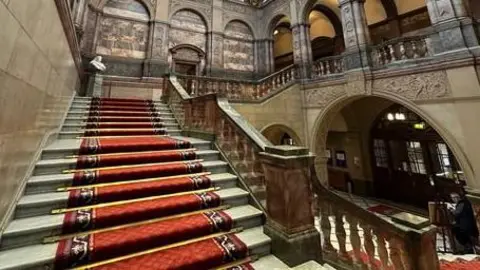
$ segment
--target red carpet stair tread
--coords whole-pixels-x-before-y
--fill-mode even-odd
[[[234,230],[232,218],[220,209],[221,201],[203,168],[190,143],[157,134],[165,134],[162,121],[152,101],[112,99],[93,99],[90,106],[89,116],[78,156],[73,180],[69,188],[68,208],[58,209],[53,213],[65,213],[62,229],[62,237],[58,245],[55,262],[55,269],[65,269],[97,263],[91,269],[193,269],[197,270],[214,268],[248,257],[248,248],[230,230]],[[253,269],[248,263],[229,268],[234,270]]]

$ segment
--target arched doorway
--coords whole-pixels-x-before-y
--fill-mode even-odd
[[[301,141],[297,134],[290,128],[284,125],[280,124],[272,124],[272,125],[265,127],[261,132],[272,144],[277,145],[302,145]]]
[[[391,100],[381,97],[368,96],[348,98],[333,105],[324,116],[317,134],[315,151],[319,157],[316,166],[318,176],[324,179],[324,183],[335,189],[352,192],[358,195],[380,198],[402,204],[415,206],[426,209],[429,201],[435,200],[438,194],[441,198],[448,199],[448,193],[461,191],[466,182],[459,160],[455,155],[451,145],[444,138],[437,130],[438,126],[421,116],[420,109],[407,105],[401,105]]]
[[[308,19],[310,27],[310,37],[313,62],[321,58],[341,54],[344,50],[344,46],[342,25],[340,20],[336,13],[324,5],[316,4],[309,14]]]
[[[271,24],[271,32],[270,34],[273,39],[273,55],[274,71],[277,71],[294,64],[293,47],[293,38],[290,19],[286,16],[280,15],[273,20]]]

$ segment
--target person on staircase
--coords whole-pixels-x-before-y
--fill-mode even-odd
[[[465,254],[470,254],[474,253],[474,248],[478,241],[479,233],[474,214],[473,208],[471,204],[467,198],[457,193],[452,193],[450,196],[454,204],[449,208],[454,218],[453,220],[452,229],[453,236],[454,236],[457,243],[461,245],[462,248],[458,248],[454,253]]]

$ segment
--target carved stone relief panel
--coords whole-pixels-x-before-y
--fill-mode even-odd
[[[188,10],[182,10],[178,12],[172,17],[171,24],[172,28],[179,28],[187,30],[193,30],[191,31],[201,32],[205,33],[207,30],[205,23],[201,17],[196,13],[192,11]]]
[[[238,21],[231,21],[227,26],[225,30],[225,34],[223,47],[224,57],[224,68],[245,71],[254,71],[254,45],[253,41],[254,39],[253,34],[251,30],[245,23]]]
[[[109,0],[106,4],[103,9],[104,14],[114,15],[144,21],[149,21],[149,14],[145,6],[140,2],[136,0]]]
[[[174,29],[170,29],[169,34],[169,48],[172,48],[178,45],[183,44],[188,44],[193,45],[199,48],[203,51],[205,52],[206,50],[206,35],[201,33],[187,31],[187,30]]]
[[[314,89],[310,89],[305,91],[305,98],[307,106],[317,107],[322,109],[328,106],[332,102],[337,99],[343,96],[347,95],[346,88],[344,84],[335,85],[318,88]]]
[[[163,58],[165,53],[165,41],[164,43],[166,36],[166,25],[158,23],[155,24],[153,43],[152,56],[154,58]]]
[[[345,45],[346,47],[350,47],[356,45],[355,42],[356,37],[354,19],[351,4],[346,4],[346,5],[342,7],[342,13],[341,11],[344,30],[344,35]]]
[[[102,19],[96,49],[96,53],[104,55],[108,55],[135,58],[145,58],[146,47],[149,31],[149,27],[146,23],[106,17]]]
[[[451,96],[451,91],[445,70],[436,72],[420,73],[390,78],[378,79],[373,82],[373,91],[396,94],[410,100],[422,100],[449,97]]]
[[[173,58],[177,60],[183,60],[191,62],[200,62],[200,56],[198,52],[192,49],[188,48],[183,48],[179,49],[174,53]]]
[[[434,14],[431,14],[432,20],[436,22],[454,17],[455,15],[451,1],[452,0],[428,0],[433,2],[434,12]]]

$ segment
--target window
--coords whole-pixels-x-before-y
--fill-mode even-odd
[[[408,159],[410,164],[410,168],[411,172],[421,174],[426,174],[425,164],[424,161],[422,148],[420,142],[416,141],[408,141],[407,143],[406,141],[407,147]]]
[[[388,154],[387,154],[385,141],[380,139],[374,139],[373,145],[375,161],[377,167],[388,168]]]
[[[443,173],[443,176],[448,177],[453,177],[452,173],[453,173],[452,165],[450,159],[448,148],[446,144],[444,143],[437,143],[436,146],[436,150],[441,172]]]

